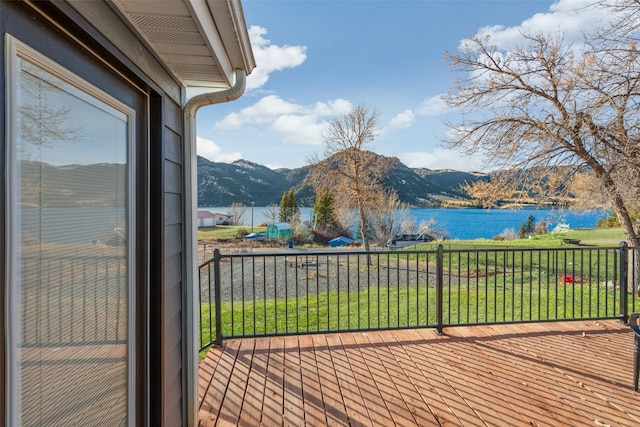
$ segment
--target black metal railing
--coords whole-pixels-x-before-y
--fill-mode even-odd
[[[446,249],[440,244],[429,250],[364,252],[330,251],[290,251],[273,253],[223,254],[217,249],[213,258],[200,265],[200,349],[228,338],[427,327],[441,333],[445,326],[611,318],[626,321],[629,313],[640,306],[633,283],[638,283],[638,250],[622,244],[618,247],[590,247],[582,246],[538,249],[528,248]]]
[[[22,270],[20,294],[21,316],[21,347],[46,347],[105,344],[119,344],[126,343],[127,336],[128,308],[127,261],[125,256],[106,255],[94,256],[49,256],[43,257],[26,257],[21,260]]]

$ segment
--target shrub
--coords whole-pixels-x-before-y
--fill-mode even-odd
[[[516,239],[517,236],[513,228],[508,228],[504,230],[503,231],[500,235],[496,236],[497,237],[502,238],[498,240],[512,240]]]
[[[251,232],[247,229],[243,228],[239,228],[236,232],[235,237],[237,239],[244,239],[245,236]]]

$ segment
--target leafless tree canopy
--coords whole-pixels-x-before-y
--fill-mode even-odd
[[[563,170],[564,178],[555,181],[558,185],[567,186],[567,176],[588,170],[599,184],[592,189],[605,195],[608,203],[615,211],[634,245],[640,244],[629,214],[630,210],[635,210],[640,192],[640,141],[638,85],[640,81],[640,65],[636,41],[627,35],[637,33],[628,29],[625,35],[604,38],[602,34],[586,36],[585,43],[567,44],[561,35],[522,35],[522,45],[511,51],[499,50],[488,36],[473,36],[458,53],[447,53],[446,58],[453,68],[464,73],[445,98],[449,106],[462,112],[462,120],[449,124],[454,137],[447,141],[450,146],[461,148],[472,154],[481,154],[494,166],[504,170],[502,188],[510,181],[525,189],[527,176],[521,170]],[[615,2],[618,7],[626,3],[638,8],[638,2]],[[530,181],[539,183],[540,179],[534,175]]]
[[[228,215],[232,217],[233,225],[238,225],[242,224],[243,219],[245,214],[246,214],[247,206],[242,203],[234,202],[231,206],[229,210]]]
[[[401,233],[405,233],[409,234],[414,232],[416,228],[416,222],[411,213],[411,206],[401,201],[395,192],[388,192],[380,197],[377,209],[371,211],[370,216],[371,225],[375,230],[375,242],[380,245],[383,245],[394,236]]]
[[[268,205],[266,210],[265,210],[264,214],[268,219],[268,223],[270,224],[274,224],[278,222],[278,218],[280,213],[280,206],[272,203]]]
[[[380,196],[385,194],[380,181],[389,168],[383,158],[366,149],[375,137],[376,123],[379,114],[374,111],[369,111],[365,106],[357,106],[354,110],[342,117],[331,121],[323,136],[325,147],[325,159],[312,159],[311,163],[315,164],[309,176],[310,182],[316,192],[323,187],[328,188],[333,194],[336,206],[351,208],[358,212],[359,222],[365,248],[368,252],[370,245],[369,240],[370,228],[369,213],[377,207]]]

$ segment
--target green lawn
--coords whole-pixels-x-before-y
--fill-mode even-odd
[[[432,242],[415,246],[407,249],[408,250],[426,248],[432,248],[439,244],[443,244],[445,248],[459,249],[482,248],[526,247],[533,248],[550,248],[567,246],[562,239],[579,239],[581,246],[619,246],[621,242],[626,240],[626,233],[621,229],[577,229],[561,233],[551,233],[531,236],[531,238],[508,240],[493,240],[487,239],[465,240],[451,240],[440,242]]]
[[[198,227],[198,240],[234,239],[241,235],[243,236],[252,232],[251,230],[251,226],[221,226],[205,227]],[[266,233],[266,227],[253,226],[253,232],[260,233]]]

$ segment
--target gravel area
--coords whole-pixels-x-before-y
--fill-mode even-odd
[[[221,292],[223,301],[241,301],[291,297],[299,297],[337,289],[340,293],[357,292],[371,288],[393,286],[435,286],[435,265],[432,258],[428,260],[426,256],[411,260],[405,255],[394,253],[372,255],[368,266],[366,254],[330,252],[326,254],[315,252],[294,251],[290,250],[275,255],[272,249],[268,255],[254,251],[249,254],[222,259],[220,268]],[[201,295],[203,302],[213,298],[214,267],[201,269]],[[212,288],[207,287],[210,281]]]

